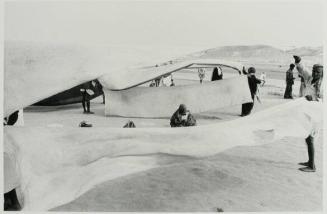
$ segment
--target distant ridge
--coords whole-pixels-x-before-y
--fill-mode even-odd
[[[283,63],[291,61],[293,55],[298,55],[302,57],[305,62],[306,60],[309,64],[314,63],[322,63],[323,55],[323,47],[302,47],[284,50],[267,45],[253,45],[249,46],[223,46],[209,49],[189,55],[198,58],[218,58],[231,60],[242,61],[264,62],[277,63]]]

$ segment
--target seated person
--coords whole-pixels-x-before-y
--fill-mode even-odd
[[[189,112],[184,104],[181,104],[177,110],[172,116],[170,120],[170,123],[171,127],[179,127],[194,126],[196,125],[196,121],[192,114]]]
[[[123,127],[124,128],[136,128],[136,127],[133,121],[129,120]]]

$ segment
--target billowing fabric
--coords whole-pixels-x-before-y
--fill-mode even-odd
[[[216,81],[203,84],[196,84],[171,87],[139,87],[127,90],[117,91],[104,90],[106,100],[111,100],[105,104],[105,114],[110,115],[130,117],[166,117],[170,118],[181,103],[185,104],[192,113],[197,113],[219,108],[236,105],[252,101],[246,75],[233,78],[230,78],[216,82]]]
[[[183,155],[199,158],[207,157],[237,146],[246,146],[259,145],[263,143],[272,143],[286,136],[300,137],[304,139],[310,134],[318,132],[322,125],[322,103],[313,101],[309,102],[303,98],[256,113],[250,116],[215,124],[201,126],[174,128],[136,128],[132,129],[114,128],[100,128],[84,129],[78,128],[22,127],[4,127],[4,153],[12,159],[5,159],[5,167],[15,165],[13,178],[17,178],[18,184],[21,188],[24,200],[23,210],[47,210],[69,202],[75,199],[98,184],[123,176],[157,167],[161,164],[156,154]],[[5,176],[5,186],[12,181],[12,177]]]
[[[190,53],[182,48],[176,48],[176,50],[169,48],[156,49],[152,47],[144,47],[92,46],[93,47],[77,44],[59,44],[28,42],[6,41],[4,55],[4,116],[8,116],[17,110],[33,104],[85,82],[99,78],[99,80],[105,88],[118,90],[136,86],[168,73],[201,63],[215,65],[226,65],[240,70],[242,67],[239,63],[225,62],[216,59],[184,60],[175,61],[170,64],[164,63],[157,66],[153,65],[161,60],[166,60]]]

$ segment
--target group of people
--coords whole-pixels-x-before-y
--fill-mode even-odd
[[[292,99],[292,87],[295,79],[293,73],[294,68],[296,68],[301,81],[300,97],[303,96],[309,101],[318,101],[322,96],[320,89],[322,82],[323,71],[323,66],[319,64],[314,65],[311,74],[306,71],[301,63],[301,58],[298,56],[294,56],[295,63],[290,64],[289,68],[286,73],[286,88],[284,96],[285,99]],[[246,116],[250,114],[253,108],[255,99],[257,97],[258,89],[258,85],[264,86],[265,80],[265,74],[259,78],[255,77],[256,69],[253,67],[249,67],[247,71],[243,67],[243,74],[247,74],[248,83],[251,95],[252,102],[244,103],[242,105],[242,111],[241,116]],[[185,104],[180,104],[179,108],[174,112],[170,119],[170,127],[179,127],[196,126],[196,120],[189,110],[187,108]],[[298,164],[305,166],[299,169],[300,170],[306,172],[315,172],[314,155],[314,144],[315,134],[310,134],[305,140],[307,145],[309,160]],[[91,96],[87,91],[92,87],[90,83],[86,83],[89,84],[83,88],[86,90],[81,90],[83,95],[83,108],[85,113],[92,113],[90,110],[88,97]],[[222,79],[223,75],[222,71],[220,67],[215,67],[213,71],[211,80],[214,81]],[[158,87],[165,77],[161,77],[153,81],[150,85],[150,87]],[[201,85],[205,76],[205,69],[201,67],[198,71]],[[129,123],[123,127],[135,127],[133,123]],[[171,75],[171,86],[175,86]]]
[[[295,67],[298,72],[298,77],[300,77],[301,81],[300,89],[299,93],[299,97],[304,97],[308,101],[319,101],[322,97],[323,93],[321,93],[321,87],[323,79],[323,66],[319,64],[313,65],[311,73],[307,70],[301,62],[301,57],[297,56],[293,56],[295,63],[290,64],[289,68],[286,73],[286,87],[284,95],[284,99],[293,99],[292,88],[294,84],[295,76],[294,78],[293,71]],[[308,156],[309,158],[307,162],[302,162],[298,164],[304,166],[304,167],[298,169],[305,172],[315,172],[316,168],[315,169],[314,156],[315,155],[314,148],[314,144],[315,136],[318,134],[314,130],[310,135],[306,137],[305,141],[307,145]]]
[[[321,95],[320,90],[320,86],[323,79],[323,66],[320,64],[315,64],[314,66],[313,64],[311,76],[313,83],[311,84],[309,79],[304,74],[300,73],[298,75],[301,81],[299,93],[299,97],[301,97],[305,96],[305,91],[311,86],[314,88],[315,92],[319,98]],[[286,87],[284,95],[284,99],[293,99],[293,92],[292,88],[294,84],[295,77],[294,76],[293,71],[295,67],[295,64],[291,63],[293,64],[290,64],[289,68],[286,72]],[[299,58],[298,59],[296,59],[301,61],[301,57],[295,56]]]
[[[150,87],[155,87],[166,86],[164,87],[171,86],[169,87],[175,86],[174,80],[172,74],[170,76],[170,82],[171,83],[167,82],[168,78],[168,76],[163,76],[159,77],[154,80],[152,80],[149,86]]]
[[[223,73],[221,67],[215,67],[213,70],[211,78],[211,81],[222,80],[223,78]],[[206,70],[204,69],[206,68],[199,68],[198,70],[198,74],[200,82],[200,84],[202,84],[205,77]]]
[[[301,79],[301,83],[299,97],[304,97],[308,101],[319,101],[320,98],[322,98],[323,94],[321,91],[321,87],[323,79],[323,66],[319,64],[316,64],[313,66],[311,74],[305,68],[301,62],[301,57],[297,56],[293,56],[294,58],[294,63],[290,64],[289,68],[286,73],[286,87],[284,97],[286,99],[293,99],[292,91],[292,87],[294,84],[294,79],[293,71],[295,67],[298,71],[298,75]],[[258,84],[262,84],[262,80],[255,77],[255,68],[250,67],[247,72],[243,68],[243,73],[248,75],[248,81],[251,95],[253,102],[249,103],[242,104],[242,112],[241,116],[245,116],[249,114],[252,110],[255,96],[257,92]],[[304,166],[298,169],[305,172],[315,172],[314,153],[314,141],[317,134],[314,130],[310,135],[306,137],[305,141],[307,145],[307,148],[309,160],[306,162],[302,162],[298,164]]]

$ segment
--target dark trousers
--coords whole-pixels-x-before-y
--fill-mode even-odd
[[[86,91],[86,89],[83,93],[82,91],[82,105],[85,113],[86,112],[90,112],[90,101],[89,96]]]
[[[16,111],[10,115],[7,120],[7,124],[5,125],[13,125],[17,122],[18,118],[19,111]]]
[[[314,169],[315,168],[314,157],[314,144],[313,146],[314,141],[314,137],[313,137],[310,135],[305,139],[307,146],[309,160],[308,161],[308,165],[309,167]]]
[[[293,98],[292,93],[292,84],[287,84],[286,87],[284,95],[284,99],[292,99]]]
[[[4,194],[4,211],[17,211],[21,210],[21,206],[20,205],[17,196],[16,191],[15,189],[11,190],[11,191]]]
[[[242,104],[242,111],[241,115],[244,116],[249,115],[251,112],[253,108],[254,104],[254,102],[249,102],[251,103],[246,103]]]

